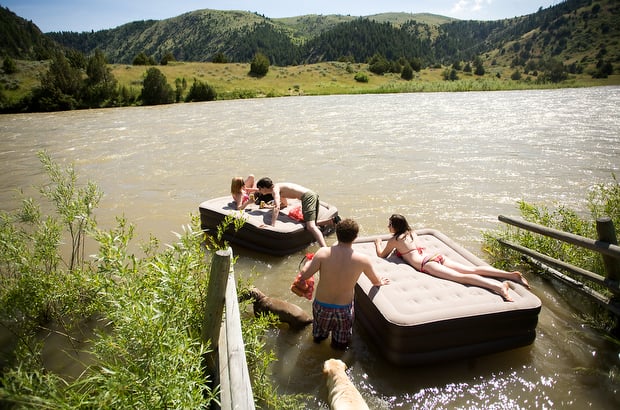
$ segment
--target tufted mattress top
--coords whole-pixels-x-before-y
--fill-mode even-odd
[[[478,355],[531,344],[535,337],[535,329],[541,302],[536,296],[520,284],[510,281],[510,295],[515,302],[505,302],[501,296],[483,288],[464,285],[419,272],[394,255],[386,259],[376,257],[374,238],[388,239],[389,235],[359,238],[354,244],[355,249],[372,256],[377,274],[391,279],[391,285],[375,288],[363,274],[359,279],[356,288],[356,318],[385,352],[388,359],[400,364],[412,364]],[[425,248],[425,253],[440,253],[447,257],[465,264],[482,265],[483,261],[436,230],[426,229],[417,231],[419,245]]]

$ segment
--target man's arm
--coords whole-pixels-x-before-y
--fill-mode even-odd
[[[313,276],[317,272],[319,271],[320,267],[320,261],[321,257],[320,254],[317,258],[318,251],[311,260],[306,261],[300,272],[301,279],[306,280]]]
[[[386,285],[390,283],[390,280],[387,278],[380,277],[375,273],[374,268],[371,262],[367,259],[365,262],[364,273],[371,282],[373,286],[379,286]]]
[[[280,207],[280,189],[279,185],[275,184],[274,183],[273,191],[272,196],[273,194],[274,202],[274,207],[272,211],[272,217],[271,226],[275,226],[276,224],[279,213]]]

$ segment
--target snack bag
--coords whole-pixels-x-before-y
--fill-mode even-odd
[[[297,275],[295,280],[291,286],[291,291],[297,295],[301,297],[305,297],[309,300],[311,300],[313,295],[314,287],[314,277],[310,277],[309,279],[305,280],[301,280],[301,273]]]
[[[291,291],[297,295],[301,297],[305,297],[309,300],[311,300],[313,294],[315,281],[313,276],[306,280],[301,280],[301,272],[300,272],[291,286]],[[314,257],[314,253],[307,253],[302,261],[306,260],[309,261]]]

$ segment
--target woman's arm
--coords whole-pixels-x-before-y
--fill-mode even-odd
[[[376,239],[375,240],[375,245],[377,257],[384,258],[388,257],[395,247],[394,239],[392,238],[387,241],[385,248],[381,249],[382,247],[382,240],[378,238]]]

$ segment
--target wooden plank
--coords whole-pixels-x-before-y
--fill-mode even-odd
[[[218,409],[225,409],[227,410],[232,409],[233,398],[231,396],[230,379],[228,357],[228,353],[226,348],[221,348],[219,351],[219,387],[220,403],[219,407],[216,405],[212,406],[214,410]],[[219,344],[217,345],[224,347],[228,345],[228,339],[226,322],[226,315],[221,327],[220,333]]]
[[[620,246],[601,241],[599,241],[547,227],[529,222],[520,219],[516,219],[501,215],[497,218],[502,222],[533,232],[550,237],[561,240],[568,243],[590,249],[605,255],[617,258],[620,258]]]
[[[225,396],[222,392],[222,408],[227,410],[229,409],[254,410],[255,408],[250,378],[245,353],[245,348],[242,333],[239,307],[236,289],[236,283],[232,271],[231,276],[228,281],[226,296],[226,314],[225,323],[227,339],[226,350],[227,355],[226,360],[226,364],[221,364],[222,367],[226,366],[229,379],[228,384],[229,392]],[[230,403],[224,403],[224,396],[230,397]],[[225,385],[222,382],[222,390]]]
[[[545,263],[558,269],[564,270],[581,277],[584,277],[608,289],[616,295],[620,295],[620,289],[618,286],[618,282],[611,281],[600,275],[569,264],[525,247],[510,242],[502,239],[498,239],[498,242],[504,246],[508,247],[523,254]]]
[[[206,297],[201,337],[205,344],[210,343],[211,351],[205,355],[205,363],[208,372],[213,378],[214,383],[218,384],[217,377],[219,375],[218,362],[218,349],[219,337],[223,314],[226,289],[231,264],[232,248],[227,248],[229,249],[216,251],[212,258]]]
[[[596,224],[599,241],[600,240],[617,246],[617,238],[613,221],[608,217],[607,217],[597,219]],[[603,254],[603,262],[605,267],[606,275],[610,280],[620,280],[620,259],[614,258]]]
[[[575,289],[589,296],[600,305],[618,317],[620,317],[620,306],[612,299],[606,297],[572,278],[565,275],[537,260],[530,256],[525,256],[529,263],[530,263],[544,271],[548,274]]]

